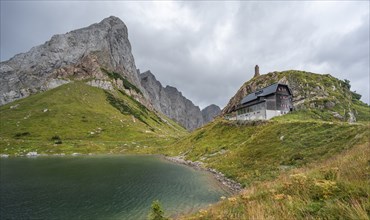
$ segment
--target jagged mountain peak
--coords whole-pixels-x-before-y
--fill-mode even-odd
[[[123,21],[119,18],[114,16],[110,16],[106,18],[105,18],[99,22],[95,23],[92,24],[86,27],[79,28],[68,32],[66,34],[82,31],[82,30],[97,29],[108,30],[113,28],[118,29],[122,29],[127,31],[127,27]],[[55,34],[57,35],[53,35],[52,39],[55,36],[62,35],[64,34]]]
[[[203,111],[190,100],[183,96],[183,94],[175,87],[168,85],[164,88],[162,85],[156,78],[154,74],[149,70],[139,74],[142,86],[146,90],[153,105],[156,109],[176,121],[189,130],[193,130],[213,120],[214,117],[219,114],[221,110],[218,106],[214,105],[210,105]]]
[[[220,115],[221,111],[220,107],[214,104],[212,104],[206,107],[201,111],[204,123],[206,123],[210,122],[216,117],[219,115]]]
[[[147,80],[149,78],[152,80],[154,80],[159,83],[160,83],[156,78],[154,74],[149,70],[146,71],[142,73],[140,73],[140,69],[139,71],[138,69],[141,80]]]
[[[139,74],[142,86],[148,94],[154,108],[176,121],[183,126],[189,130],[193,130],[203,125],[203,121],[199,107],[195,105],[189,100],[180,93],[177,88],[168,85],[164,88],[162,85],[156,78],[150,70],[149,70]]]
[[[121,25],[122,25],[126,27],[123,21],[119,18],[115,16],[110,16],[106,18],[101,21],[100,24],[109,24],[110,26]]]
[[[107,30],[114,31],[122,31],[123,35],[127,34],[127,27],[123,21],[119,18],[114,16],[110,16],[110,17],[105,18],[99,22],[89,25],[89,26],[67,32],[67,34],[81,31],[95,29],[93,30],[101,29],[99,30],[109,31]],[[115,35],[118,37],[119,37],[119,35]]]
[[[91,66],[102,67],[118,73],[123,76],[140,89],[142,89],[137,74],[134,58],[131,52],[131,46],[128,37],[127,27],[119,18],[112,16],[99,22],[84,28],[71,31],[65,34],[54,35],[50,40],[41,45],[34,47],[28,52],[19,54],[7,61],[1,62],[0,69],[0,106],[17,99],[25,97],[31,94],[49,89],[50,85],[54,83],[55,79],[75,77],[77,75],[86,77],[86,75],[94,77],[102,75],[99,68],[90,69]]]
[[[179,93],[181,95],[183,94],[175,87],[168,85],[166,85],[165,90],[170,91],[168,92],[172,92]]]
[[[220,108],[220,107],[214,104],[210,104],[210,105],[204,108],[203,110],[209,108],[214,108],[212,109]]]

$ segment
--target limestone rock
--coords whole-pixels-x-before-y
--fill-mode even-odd
[[[219,106],[212,104],[208,106],[201,111],[202,112],[202,116],[204,124],[205,124],[212,121],[213,119],[221,113],[221,110]]]
[[[163,87],[162,85],[149,70],[145,72],[140,74],[141,84],[148,94],[151,101],[155,109],[156,109],[177,122],[189,130],[193,130],[203,125],[203,121],[202,114],[198,106],[195,106],[191,101],[186,98],[174,87],[169,86]]]
[[[356,122],[356,118],[354,113],[351,111],[349,111],[348,114],[349,116],[348,121],[349,123],[353,123]]]
[[[47,90],[55,88],[64,84],[66,84],[70,82],[70,80],[60,79],[51,79],[50,82],[49,80],[43,88],[42,86],[43,90]]]
[[[131,47],[126,26],[119,18],[111,16],[98,23],[93,24],[87,27],[72,31],[65,34],[54,35],[50,40],[41,45],[34,47],[28,52],[19,54],[8,60],[0,63],[0,105],[25,97],[37,92],[49,89],[61,84],[61,81],[57,82],[52,80],[66,77],[85,78],[94,77],[100,79],[104,79],[105,75],[100,72],[100,66],[121,74],[141,90],[140,82],[136,72],[136,68],[133,56],[131,52]]]
[[[113,90],[113,87],[111,82],[110,81],[98,80],[92,80],[88,82],[85,84],[89,84],[88,85],[104,89],[105,90]]]
[[[341,120],[344,120],[345,118],[337,112],[332,112],[333,116]]]

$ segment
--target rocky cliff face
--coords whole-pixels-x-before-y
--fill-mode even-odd
[[[212,104],[208,106],[201,111],[204,124],[205,124],[212,121],[216,116],[220,115],[221,111],[220,107],[216,105]]]
[[[149,70],[145,72],[140,74],[141,85],[145,89],[149,96],[151,102],[155,109],[156,109],[177,122],[182,125],[189,130],[193,130],[203,125],[203,121],[202,114],[198,106],[195,106],[191,101],[186,98],[174,87],[169,86],[163,87],[162,85]]]
[[[288,85],[292,91],[293,95],[293,105],[296,110],[303,109],[314,109],[327,110],[329,111],[338,118],[347,119],[352,122],[355,121],[352,106],[352,94],[345,82],[335,78],[328,74],[323,75],[301,71],[289,70],[291,71],[277,72],[273,72],[255,77],[243,84],[234,96],[230,100],[226,107],[222,111],[222,115],[232,112],[236,105],[239,104],[243,97],[257,90],[278,82]]]
[[[65,34],[55,35],[48,41],[42,45],[34,47],[29,51],[15,56],[9,60],[1,63],[0,70],[0,105],[25,97],[33,93],[51,88],[68,82],[67,78],[82,79],[87,78],[106,79],[107,75],[102,72],[100,68],[102,67],[118,73],[126,78],[141,90],[141,86],[136,71],[134,59],[131,53],[131,47],[128,37],[127,29],[124,23],[118,18],[112,16],[88,27],[72,31]],[[59,81],[55,79],[64,79]]]

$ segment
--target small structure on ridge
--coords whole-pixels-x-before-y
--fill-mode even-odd
[[[259,70],[259,66],[257,64],[255,67],[255,72],[254,77],[260,76]]]

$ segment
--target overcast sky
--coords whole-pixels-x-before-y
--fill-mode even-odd
[[[294,69],[326,74],[328,73],[340,79],[350,79],[352,90],[356,90],[363,96],[362,100],[369,103],[369,1],[329,2],[310,1],[306,2],[283,1],[279,2],[272,1],[258,2],[252,1],[232,2],[119,2],[57,1],[53,2],[41,1],[1,1],[1,62],[19,53],[28,51],[31,47],[41,44],[48,40],[55,34],[60,34],[98,22],[111,15],[119,17],[127,25],[136,65],[142,72],[150,69],[163,86],[170,85],[177,87],[184,95],[202,108],[213,103],[223,108],[242,84],[253,76],[255,64],[259,64],[261,73]]]

